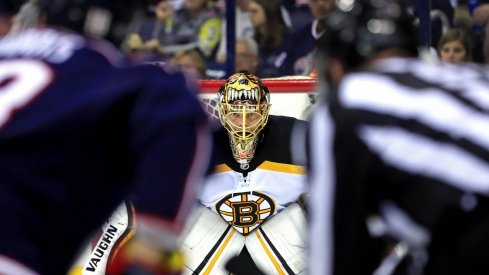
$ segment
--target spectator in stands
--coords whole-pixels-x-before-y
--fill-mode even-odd
[[[310,23],[312,16],[309,6],[310,0],[282,0],[282,4],[287,10],[290,15],[291,25],[293,32],[301,28]]]
[[[253,74],[259,74],[259,61],[260,63],[258,46],[256,42],[253,38],[245,38],[238,38],[235,43],[235,72],[243,71],[247,71]],[[207,76],[212,79],[222,79],[226,77],[226,72],[224,64],[211,62],[207,62]]]
[[[31,27],[40,26],[41,22],[40,12],[38,7],[36,3],[38,0],[31,0],[24,3],[21,7],[18,13],[15,15],[10,33],[17,33]]]
[[[441,61],[452,63],[461,63],[465,62],[472,61],[472,50],[471,39],[468,32],[464,29],[457,28],[449,30],[443,34],[439,42],[437,49],[437,53]]]
[[[263,78],[266,77],[274,77],[281,76],[280,67],[282,66],[285,55],[283,52],[284,45],[292,44],[291,37],[291,33],[290,28],[287,24],[284,14],[287,11],[282,6],[280,0],[253,0],[250,5],[251,19],[255,32],[255,36],[254,37],[258,45],[260,58],[259,67],[259,76]]]
[[[474,10],[479,4],[480,1],[476,1],[476,5],[474,5],[474,1],[461,0],[456,4],[454,11],[453,24],[453,28],[464,29],[467,34],[471,47],[470,51],[471,57],[471,62],[484,63],[483,44],[484,39],[483,38],[484,36],[482,28],[475,22],[474,13],[473,15]]]
[[[259,57],[258,46],[256,42],[253,38],[241,38],[236,41],[235,59],[236,67],[236,72],[246,71],[252,74],[257,74],[259,66]]]
[[[13,17],[17,12],[20,6],[20,5],[19,1],[11,0],[7,0],[9,1],[0,1],[0,38],[1,38],[9,33],[11,29],[13,21]]]
[[[458,0],[431,0],[430,3],[431,10],[436,10],[442,13],[444,17],[448,19],[448,28],[453,27],[454,9]],[[442,20],[431,20],[430,39],[430,45],[425,45],[436,49],[439,40],[442,35],[444,27],[444,24]],[[423,10],[419,10],[420,4],[421,2],[418,0],[407,0],[406,2],[410,3],[410,5],[415,16],[418,16],[426,11]],[[424,43],[428,41],[420,41]]]
[[[177,52],[174,56],[172,62],[180,69],[189,74],[196,79],[206,79],[206,64],[204,59],[200,52],[196,50],[187,50],[185,51]]]
[[[480,28],[482,33],[483,41],[483,54],[485,63],[489,64],[489,23],[488,25],[489,19],[489,3],[483,3],[475,8],[473,15],[474,23],[478,25]]]
[[[198,49],[208,61],[214,59],[221,36],[221,18],[212,0],[185,0],[181,9],[177,10],[167,0],[163,0],[156,5],[155,18],[143,24],[138,34],[143,42],[143,49],[147,51],[154,51],[171,56],[178,52],[183,50]]]
[[[145,49],[150,50],[159,51],[162,44],[163,45],[168,45],[177,44],[177,40],[176,36],[172,35],[174,31],[174,18],[175,8],[170,1],[166,0],[160,0],[156,5],[154,9],[154,17],[149,19],[143,23],[139,32],[139,36],[144,43]]]
[[[252,38],[254,35],[254,29],[250,17],[250,6],[251,0],[236,0],[235,17],[235,35],[236,39],[248,38]],[[226,36],[226,23],[222,24],[222,39],[221,39],[216,58],[216,62],[220,63],[224,63],[226,59],[226,45],[227,41]],[[223,7],[222,12],[223,16],[225,13],[225,4],[224,0],[220,0],[217,2],[221,2],[221,6]]]
[[[313,20],[296,31],[292,36],[292,41],[295,41],[289,45],[287,45],[284,51],[286,57],[281,68],[282,74],[287,75],[310,75],[313,71],[313,58],[312,56],[317,40],[323,32],[325,20],[332,9],[333,9],[335,1],[333,0],[310,0],[309,4],[309,8],[314,18]]]

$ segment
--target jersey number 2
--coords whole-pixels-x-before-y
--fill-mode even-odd
[[[44,90],[53,78],[53,72],[47,65],[41,62],[33,60],[9,60],[0,62],[0,128],[2,128],[9,120],[15,111],[25,106]]]

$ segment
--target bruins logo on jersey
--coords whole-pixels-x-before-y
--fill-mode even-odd
[[[216,204],[216,210],[223,218],[227,222],[235,228],[239,232],[244,235],[247,235],[261,224],[275,212],[275,203],[271,198],[264,194],[259,192],[254,191],[250,192],[233,193],[226,196]]]

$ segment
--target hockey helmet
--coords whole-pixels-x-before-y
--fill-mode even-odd
[[[380,50],[393,47],[399,48],[411,53],[413,56],[417,55],[417,32],[414,26],[414,18],[408,11],[406,4],[401,0],[337,0],[335,9],[327,16],[325,30],[318,42],[318,53],[327,58],[337,58],[344,64],[347,69],[353,69],[374,53]]]
[[[253,158],[261,133],[268,121],[270,106],[270,94],[268,90],[261,80],[254,75],[244,72],[242,73],[237,73],[229,77],[218,93],[218,108],[220,121],[229,134],[230,142],[234,158],[241,164],[241,168],[246,170],[250,161]]]

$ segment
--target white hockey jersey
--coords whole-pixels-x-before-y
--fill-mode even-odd
[[[303,167],[289,164],[285,164],[266,161],[253,171],[249,172],[245,178],[242,173],[233,170],[225,164],[219,165],[216,170],[216,173],[209,177],[199,197],[200,202],[205,206],[218,214],[229,224],[233,226],[235,230],[244,235],[247,235],[256,228],[268,218],[284,209],[288,205],[296,201],[301,194],[305,192],[305,181]]]

